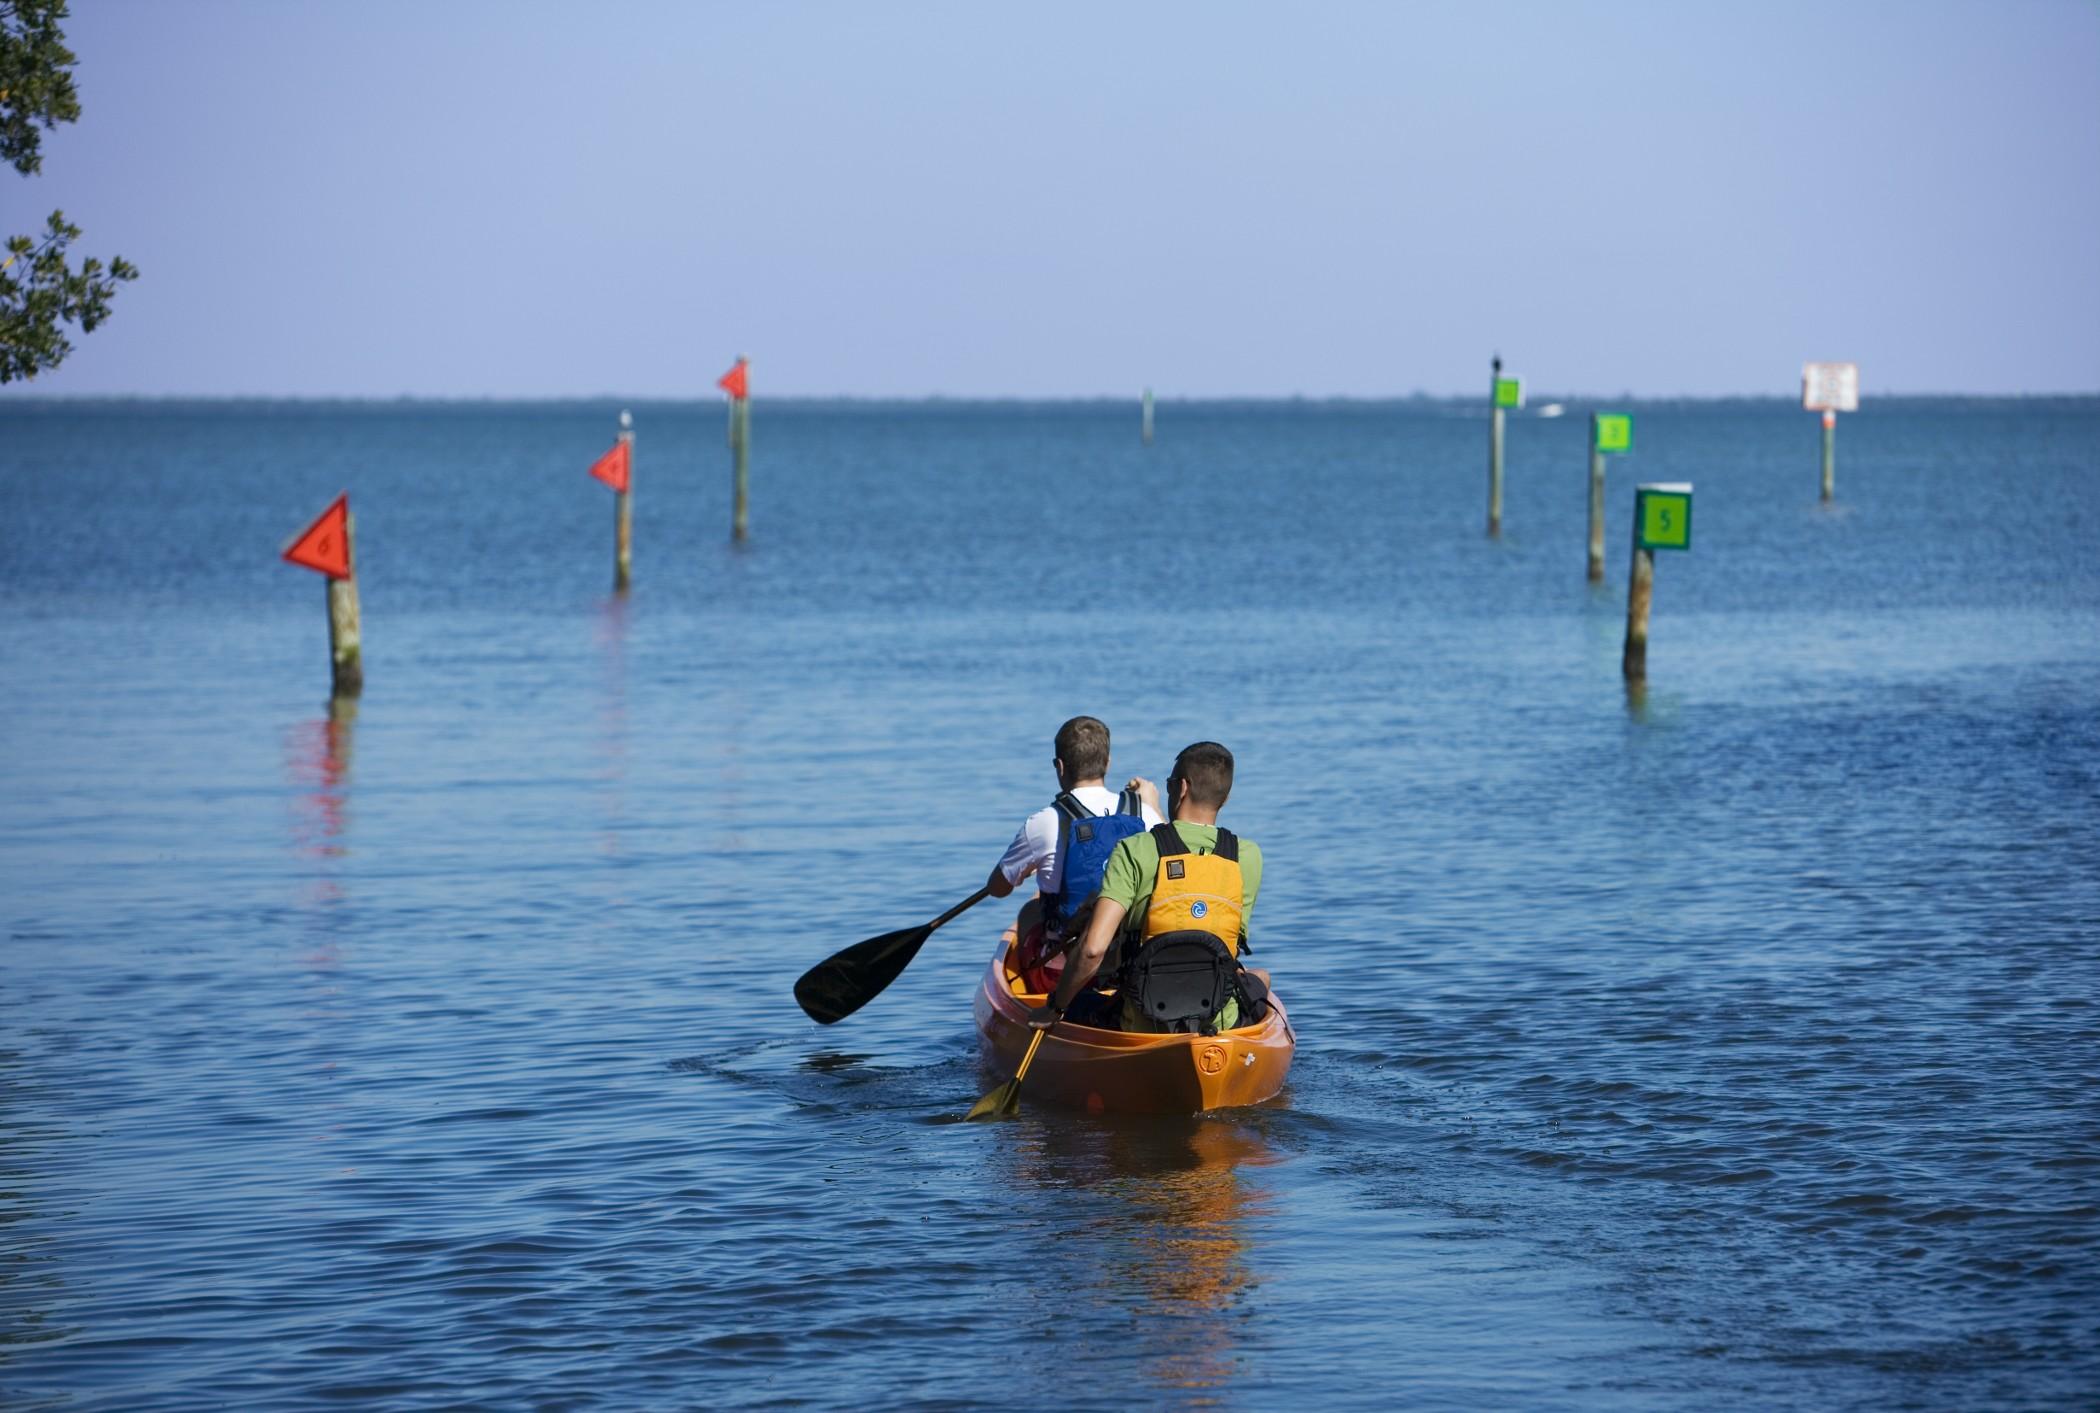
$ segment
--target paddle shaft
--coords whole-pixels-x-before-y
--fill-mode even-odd
[[[927,925],[927,931],[932,932],[990,895],[990,889],[988,884],[969,897],[942,914]]]
[[[1024,1056],[1018,1067],[1012,1084],[1014,1093],[1012,1097],[1017,1098],[1019,1087],[1030,1067],[1038,1049],[1047,1033],[1047,1028],[1034,1031]]]

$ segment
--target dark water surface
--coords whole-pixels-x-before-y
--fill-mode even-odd
[[[609,599],[610,497],[583,470],[610,441],[616,407],[0,406],[0,1405],[121,1409],[377,1402],[394,1406],[2083,1407],[2100,1388],[2100,402],[1883,402],[1842,423],[1836,507],[1819,507],[1814,419],[1776,403],[1638,407],[1635,455],[1611,466],[1609,583],[1583,582],[1584,413],[1511,423],[1505,539],[1484,538],[1484,418],[1451,406],[1162,406],[1158,444],[1139,448],[1134,407],[758,407],[752,543],[732,548],[719,407],[637,406],[636,591]],[[1078,710],[1112,723],[1118,768],[1161,776],[1178,746],[1212,736],[1240,756],[1230,822],[1268,854],[1254,938],[1299,1026],[1298,1063],[1276,1104],[1197,1120],[1114,1124],[1032,1109],[1003,1126],[950,1123],[983,1088],[967,1003],[1001,919],[990,903],[950,925],[876,1004],[829,1031],[800,1016],[788,986],[818,956],[936,914],[979,884],[1022,815],[1049,797],[1050,733]],[[321,580],[275,561],[282,543],[346,486],[358,517],[369,687],[353,713],[329,711]],[[1659,563],[1649,692],[1630,702],[1618,674],[1632,485],[1638,478],[1696,482],[1696,545]]]

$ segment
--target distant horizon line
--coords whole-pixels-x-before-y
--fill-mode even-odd
[[[711,391],[689,395],[555,394],[319,394],[18,392],[0,392],[0,406],[123,404],[266,404],[289,405],[626,405],[722,405],[721,394]],[[1144,393],[1034,395],[1028,394],[758,394],[753,401],[783,405],[959,405],[1126,406],[1142,403]],[[1485,405],[1486,395],[1415,393],[1375,395],[1350,394],[1174,395],[1153,394],[1154,405]],[[1523,411],[1534,412],[1550,406],[1661,403],[1799,403],[1798,393],[1651,394],[1554,391],[1527,396]],[[1880,401],[2027,401],[2100,399],[2100,387],[2092,390],[2002,393],[1953,391],[1864,393],[1862,405]]]

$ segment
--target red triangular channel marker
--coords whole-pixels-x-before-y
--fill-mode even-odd
[[[740,359],[732,369],[718,380],[718,386],[733,398],[744,398],[748,396],[747,364],[745,360]]]
[[[622,440],[596,461],[589,470],[589,474],[607,485],[616,492],[628,492],[630,480],[629,444]]]
[[[282,553],[286,561],[321,572],[334,579],[353,578],[349,546],[347,496],[345,492]]]

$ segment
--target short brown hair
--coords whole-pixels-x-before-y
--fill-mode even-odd
[[[1234,777],[1234,758],[1228,749],[1215,742],[1204,741],[1187,746],[1176,757],[1172,774],[1188,784],[1192,803],[1213,808],[1222,807],[1229,797]]]
[[[1057,731],[1054,742],[1055,756],[1060,760],[1069,779],[1076,781],[1102,776],[1108,768],[1110,757],[1110,734],[1105,724],[1089,716],[1079,716],[1066,721]]]

